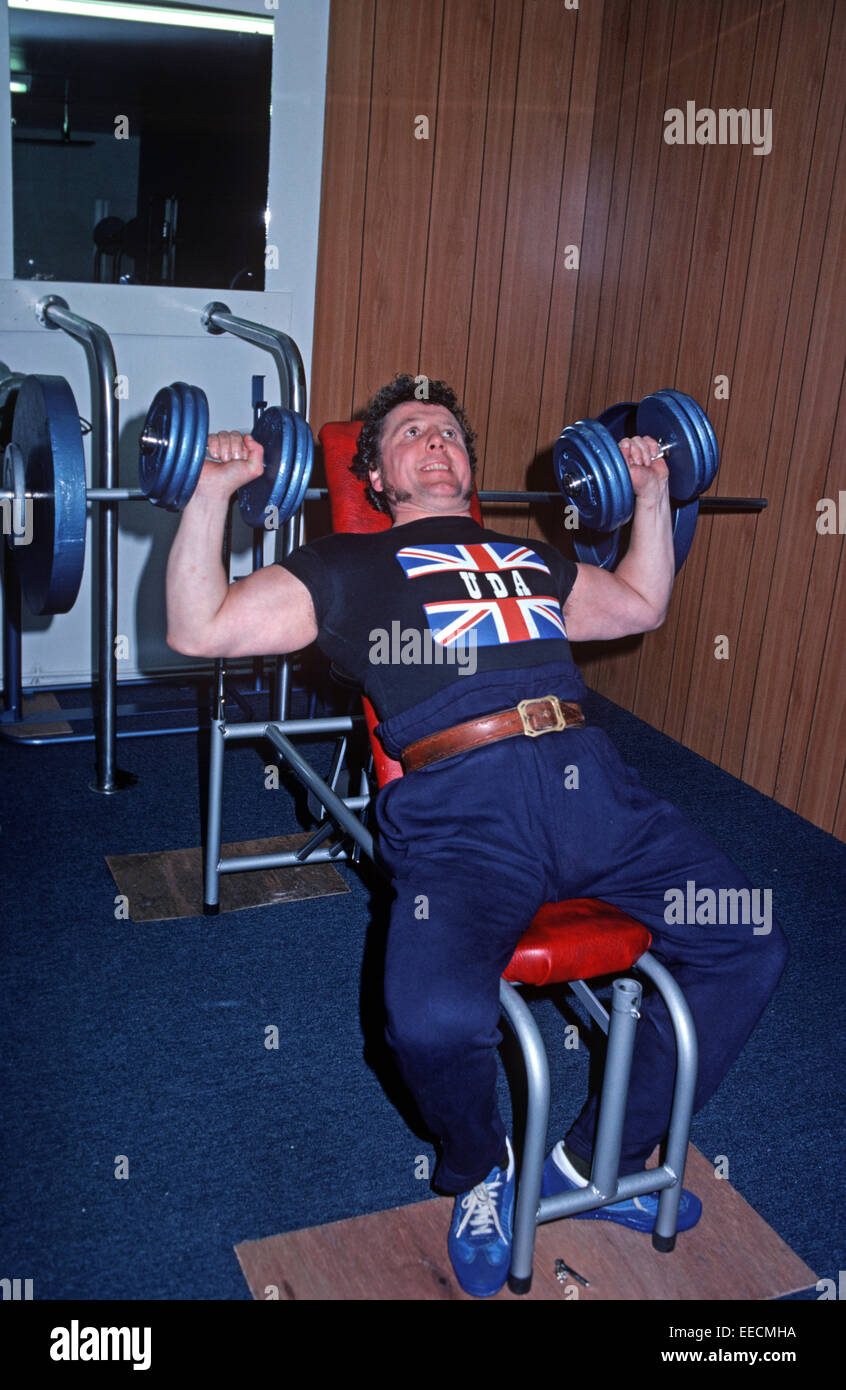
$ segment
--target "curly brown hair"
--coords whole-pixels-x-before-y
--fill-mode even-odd
[[[442,405],[451,412],[460,426],[471,469],[471,476],[475,476],[476,458],[474,446],[476,437],[453,390],[443,381],[397,374],[392,382],[382,388],[370,401],[363,416],[357,451],[350,469],[354,476],[367,483],[365,494],[369,502],[376,510],[391,515],[391,509],[383,494],[375,491],[369,483],[369,472],[381,466],[380,440],[383,421],[394,407],[407,401],[421,400],[426,404]],[[426,396],[421,397],[418,393],[421,380],[427,380]]]

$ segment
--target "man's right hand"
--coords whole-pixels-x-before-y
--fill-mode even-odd
[[[317,637],[317,623],[309,590],[291,572],[276,564],[265,566],[229,586],[221,559],[223,534],[232,494],[240,487],[261,475],[263,468],[263,448],[251,435],[222,431],[208,437],[207,454],[196,489],[185,508],[168,559],[166,583],[168,646],[186,655],[216,657],[274,655],[302,649]]]
[[[264,466],[264,448],[250,435],[232,431],[221,431],[208,436],[205,459],[195,493],[207,498],[229,499],[237,489],[261,476]]]

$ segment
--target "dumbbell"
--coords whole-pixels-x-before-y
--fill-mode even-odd
[[[656,438],[668,466],[670,495],[673,502],[673,528],[676,569],[680,568],[692,542],[698,511],[697,499],[712,483],[719,463],[718,443],[706,414],[693,398],[668,388],[645,397],[639,404],[625,401],[606,410],[596,420],[584,419],[564,428],[554,448],[554,465],[560,491],[579,513],[579,530],[575,541],[579,558],[605,568],[612,568],[618,554],[620,529],[631,519],[634,509],[634,496],[629,469],[618,446],[621,439],[637,434]]]
[[[149,410],[140,439],[139,480],[142,492],[152,503],[173,511],[183,510],[195,490],[204,461],[209,421],[208,401],[201,388],[177,382],[158,391]],[[264,411],[251,435],[264,447],[264,474],[239,489],[239,505],[244,522],[255,528],[281,525],[296,513],[305,495],[313,466],[314,443],[308,423],[300,416],[285,408],[271,407]]]

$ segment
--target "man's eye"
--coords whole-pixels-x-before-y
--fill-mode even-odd
[[[443,432],[447,435],[452,438],[456,438],[456,431],[451,427],[449,427]]]

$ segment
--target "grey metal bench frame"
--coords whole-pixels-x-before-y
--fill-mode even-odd
[[[550,1077],[546,1053],[539,1030],[519,990],[504,979],[500,982],[500,1004],[520,1047],[527,1079],[528,1103],[516,1201],[510,1287],[514,1293],[527,1293],[531,1285],[536,1225],[647,1193],[661,1191],[652,1242],[657,1251],[673,1250],[692,1113],[698,1063],[697,1041],[692,1017],[681,990],[667,970],[646,951],[633,967],[652,982],[666,1005],[675,1034],[677,1065],[665,1160],[658,1168],[619,1178],[618,1170],[630,1070],[642,989],[640,982],[626,977],[614,980],[611,1015],[584,981],[566,982],[609,1038],[590,1184],[579,1190],[541,1199],[540,1193],[550,1111]],[[266,737],[303,785],[316,796],[337,826],[375,863],[373,837],[357,814],[369,803],[369,795],[343,798],[317,773],[290,740],[298,734],[349,732],[363,715],[337,718],[255,722],[227,727],[222,720],[213,721],[211,733],[209,832],[207,846],[206,895],[216,892],[219,873],[347,858],[341,842],[329,848],[319,847],[326,830],[322,826],[299,851],[220,860],[220,821],[223,751],[226,740]]]

